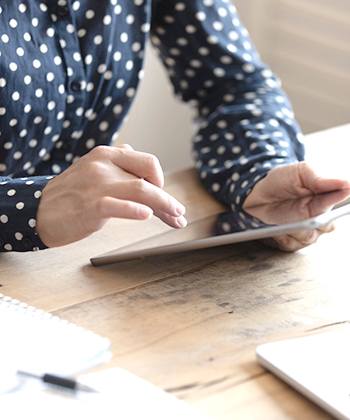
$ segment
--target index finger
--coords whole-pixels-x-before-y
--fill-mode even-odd
[[[164,185],[164,176],[162,168],[159,161],[156,156],[148,153],[136,151],[128,148],[112,147],[110,149],[110,159],[113,164],[130,173],[140,178],[144,179],[162,189]]]

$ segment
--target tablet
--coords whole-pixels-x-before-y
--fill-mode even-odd
[[[257,359],[259,363],[334,416],[340,419],[350,419],[350,366],[349,362],[350,346],[350,325],[345,325],[324,331],[321,330],[311,335],[278,341],[261,345],[256,350]]]
[[[288,234],[299,231],[319,229],[328,225],[338,218],[350,214],[349,193],[348,189],[329,193],[306,197],[302,199],[286,201],[269,205],[259,206],[235,212],[229,211],[207,217],[193,222],[183,229],[172,229],[166,232],[112,251],[102,255],[91,258],[91,263],[96,266],[147,257],[184,252],[254,240],[273,237]]]

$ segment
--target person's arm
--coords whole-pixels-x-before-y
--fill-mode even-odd
[[[29,251],[60,246],[85,238],[102,227],[110,217],[143,220],[155,215],[174,228],[184,227],[187,223],[184,216],[185,210],[184,206],[163,190],[164,175],[158,159],[150,154],[134,151],[130,145],[121,145],[117,147],[101,146],[97,147],[74,163],[58,176],[41,176],[22,178],[0,177],[0,251]]]
[[[52,177],[41,176],[36,177],[20,178],[0,177],[0,251],[20,251],[18,252],[31,251],[46,248],[36,232],[36,216],[42,191]]]
[[[65,245],[82,239],[99,230],[111,218],[124,218],[140,220],[149,219],[153,214],[172,227],[179,228],[186,226],[185,207],[163,189],[164,177],[160,163],[155,156],[145,153],[136,151],[129,145],[120,145],[115,147],[105,146],[98,146],[82,157],[63,172],[50,181],[43,190],[42,196],[37,215],[37,230],[42,241],[49,247],[55,247]]]
[[[289,101],[280,86],[280,82],[262,61],[252,43],[246,30],[239,20],[235,8],[229,1],[219,0],[204,1],[200,0],[155,0],[153,9],[152,42],[157,49],[173,84],[177,95],[184,101],[194,105],[198,112],[198,130],[193,143],[195,158],[200,177],[206,188],[220,200],[233,208],[240,207],[257,182],[261,180],[274,167],[289,164],[303,159],[304,153],[300,129],[294,118]]]

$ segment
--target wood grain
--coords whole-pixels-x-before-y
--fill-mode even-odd
[[[314,328],[344,322],[350,319],[348,253],[348,236],[350,221],[345,218],[338,222],[338,230],[321,238],[317,244],[292,255],[268,249],[257,243],[249,243],[139,261],[121,263],[106,267],[92,267],[89,263],[90,257],[168,230],[159,221],[137,222],[115,220],[106,225],[102,231],[83,241],[61,248],[26,254],[9,253],[0,255],[0,292],[50,311],[110,338],[113,346],[113,358],[110,365],[123,367],[143,377],[186,400],[218,420],[237,418],[278,419],[319,419],[328,417],[325,413],[263,370],[255,361],[254,349],[258,344],[277,338],[303,333]],[[167,176],[166,189],[188,205],[190,220],[197,220],[220,210],[221,206],[204,191],[192,169]],[[345,127],[326,134],[338,137],[348,135],[350,128]],[[310,140],[317,141],[317,135]]]

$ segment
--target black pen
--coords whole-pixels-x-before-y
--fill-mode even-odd
[[[42,375],[39,375],[32,373],[19,370],[17,373],[18,375],[39,380],[45,383],[74,391],[92,392],[96,392],[98,391],[86,385],[80,383],[74,379],[46,373]]]

